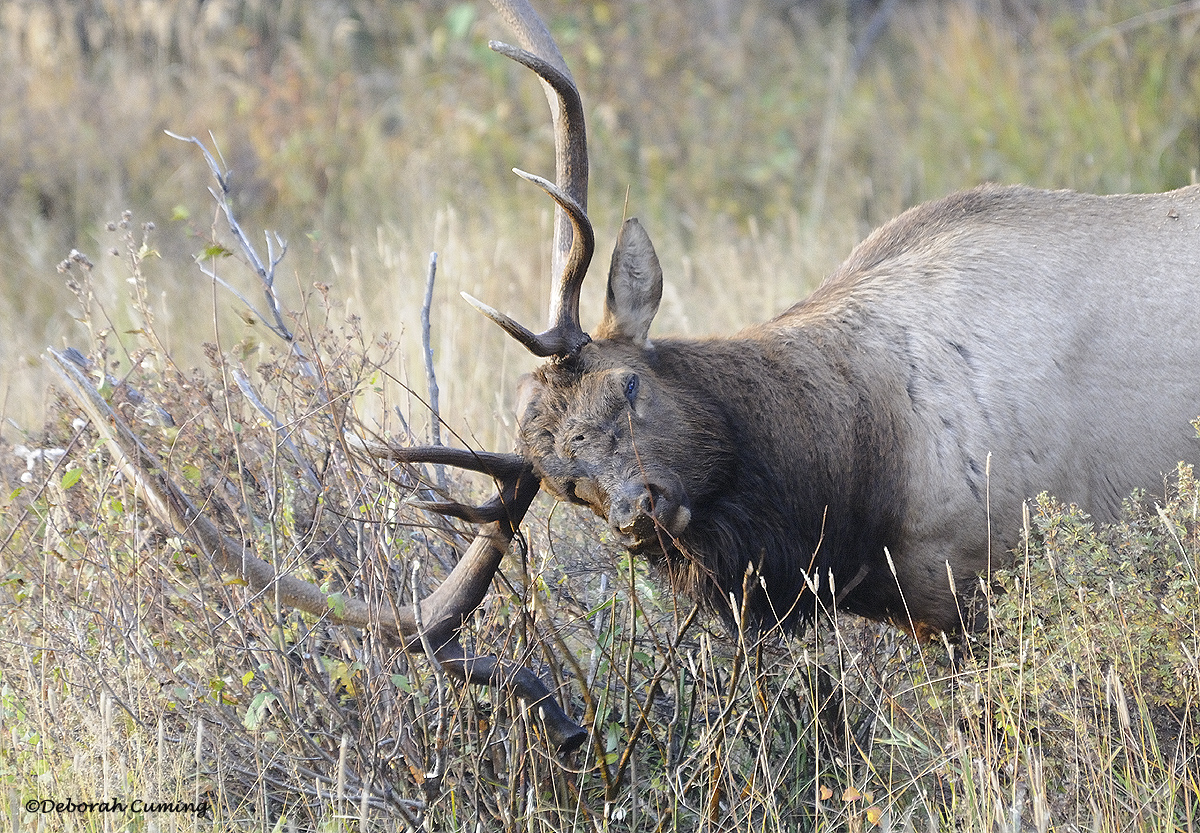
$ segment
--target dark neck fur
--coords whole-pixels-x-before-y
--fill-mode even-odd
[[[730,592],[746,614],[744,625],[757,629],[780,623],[792,630],[812,615],[818,603],[805,581],[805,573],[817,580],[821,605],[831,605],[830,572],[836,589],[854,585],[840,606],[871,616],[886,618],[895,602],[881,571],[887,572],[882,548],[895,536],[900,510],[898,435],[886,405],[868,398],[869,380],[824,358],[845,352],[818,348],[805,333],[793,332],[786,347],[779,347],[779,337],[695,342],[665,340],[656,346],[655,364],[661,378],[676,380],[679,395],[711,404],[721,428],[713,433],[724,461],[704,494],[694,499],[692,522],[673,551],[658,559],[674,587],[730,618]]]

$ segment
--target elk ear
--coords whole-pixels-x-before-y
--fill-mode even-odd
[[[519,378],[517,388],[517,399],[515,409],[518,426],[523,424],[527,413],[544,388],[543,384],[536,379],[532,373],[526,373]]]
[[[625,339],[640,347],[649,347],[648,332],[652,320],[658,309],[662,293],[662,271],[652,244],[647,234],[636,219],[628,219],[623,225],[612,256],[603,318],[596,332],[597,337],[603,339]]]

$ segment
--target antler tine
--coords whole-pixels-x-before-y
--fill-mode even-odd
[[[523,471],[529,464],[518,454],[482,451],[444,446],[405,446],[382,442],[368,442],[347,436],[353,447],[375,458],[405,463],[425,463],[451,466],[492,476],[500,480],[507,480]]]
[[[523,55],[513,53],[518,51],[493,42],[490,47],[532,69],[542,79],[555,126],[556,164],[556,181],[585,211],[588,169],[585,128],[582,105],[576,85],[563,57],[545,24],[526,0],[492,0],[493,4],[516,35]],[[555,248],[565,255],[570,245],[564,242]],[[531,56],[533,61],[526,60],[524,56]]]
[[[514,499],[516,485],[524,478],[533,476],[530,464],[519,455],[480,451],[442,446],[402,446],[384,442],[366,442],[350,434],[346,439],[352,448],[375,459],[404,463],[426,463],[451,466],[488,475],[498,481],[499,494],[477,507],[451,500],[443,501],[409,500],[407,504],[416,508],[460,519],[475,524],[483,524],[512,519],[511,503]]]
[[[583,210],[565,193],[552,183],[538,176],[514,168],[514,173],[538,185],[552,197],[571,222],[574,230],[573,244],[556,293],[558,303],[552,306],[550,328],[542,334],[534,334],[510,317],[496,310],[465,292],[461,293],[465,299],[539,357],[572,355],[591,340],[579,324],[578,310],[581,286],[594,250],[594,231]]]
[[[586,135],[582,103],[576,86],[558,48],[545,25],[525,0],[493,0],[493,4],[513,29],[522,47],[518,48],[495,42],[490,43],[491,48],[534,71],[543,82],[554,120],[557,184],[563,199],[551,192],[558,204],[555,215],[552,269],[557,281],[551,300],[547,332],[536,335],[507,316],[469,298],[467,299],[537,356],[570,356],[591,340],[579,322],[579,290],[594,250],[594,236],[586,214],[588,170]]]
[[[512,502],[516,494],[516,486],[525,478],[533,476],[530,464],[519,455],[440,446],[405,446],[384,442],[369,442],[349,433],[346,437],[348,445],[357,452],[375,459],[404,463],[426,463],[451,466],[492,476],[497,482],[499,493],[482,505],[474,506],[450,500],[442,501],[413,500],[405,501],[409,506],[479,524],[513,520]]]

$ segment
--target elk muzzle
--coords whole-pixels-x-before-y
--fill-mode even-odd
[[[607,517],[610,526],[619,533],[623,544],[632,552],[658,549],[665,550],[668,540],[681,534],[691,521],[691,510],[686,495],[678,484],[667,485],[650,481],[642,477],[635,477],[622,482],[610,495]]]

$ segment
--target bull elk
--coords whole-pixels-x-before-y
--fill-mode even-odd
[[[1200,186],[1154,195],[1099,196],[987,185],[913,208],[873,232],[812,295],[771,320],[722,339],[650,338],[663,277],[651,240],[636,219],[624,222],[612,257],[603,318],[591,336],[579,324],[580,287],[593,254],[594,235],[586,213],[587,155],[581,98],[555,43],[526,0],[493,0],[522,45],[492,47],[534,71],[546,88],[555,124],[556,182],[526,174],[557,202],[554,238],[554,288],[547,331],[537,334],[475,299],[467,298],[546,363],[520,382],[516,454],[390,447],[374,450],[393,459],[447,463],[491,474],[500,493],[489,505],[430,504],[431,508],[485,525],[446,582],[420,605],[388,616],[384,626],[422,643],[448,667],[476,682],[504,685],[541,707],[553,742],[571,749],[585,737],[531,673],[500,660],[469,656],[455,638],[464,618],[479,604],[539,485],[558,499],[588,507],[605,519],[631,552],[646,556],[677,590],[747,627],[795,629],[821,609],[835,607],[920,632],[974,627],[970,600],[979,580],[1017,542],[1023,501],[1046,489],[1101,519],[1113,519],[1133,488],[1161,485],[1163,473],[1196,452],[1191,421],[1200,411]],[[242,573],[256,586],[289,582],[211,528],[170,484],[160,484],[176,524],[191,527],[217,562]],[[329,615],[324,595],[293,580],[284,596],[293,604]],[[378,613],[351,611],[347,622],[380,625]]]
[[[591,336],[579,324],[580,288],[593,253],[594,235],[586,214],[587,153],[580,95],[544,26],[525,2],[494,1],[519,34],[524,49],[493,45],[542,77],[555,117],[557,183],[529,176],[556,200],[555,284],[547,331],[537,334],[468,295],[468,299],[546,363],[519,384],[516,472],[530,465],[540,485],[558,499],[588,507],[607,521],[629,551],[649,557],[676,590],[749,627],[796,627],[830,605],[919,633],[976,626],[970,600],[979,578],[1017,542],[1023,501],[1044,490],[1079,505],[1099,520],[1114,519],[1131,490],[1161,485],[1164,473],[1197,451],[1191,421],[1200,411],[1200,345],[1195,318],[1200,298],[1200,186],[1154,195],[1108,197],[987,185],[911,209],[872,233],[812,295],[773,319],[720,339],[649,338],[662,290],[662,272],[649,237],[636,219],[624,222],[613,253],[602,320]]]
[[[495,47],[534,70],[554,93],[558,185],[530,176],[559,204],[556,250],[560,264],[547,330],[539,335],[468,296],[475,305],[546,363],[519,384],[517,458],[529,462],[544,490],[603,516],[630,551],[647,556],[678,590],[727,615],[746,615],[746,625],[794,627],[828,604],[916,631],[960,629],[976,579],[1015,542],[1023,501],[1046,489],[1099,518],[1112,519],[1133,488],[1161,485],[1163,474],[1196,451],[1191,421],[1200,411],[1200,345],[1194,314],[1200,297],[1200,186],[1154,195],[1107,197],[987,185],[911,209],[872,233],[812,295],[771,320],[720,339],[649,338],[662,290],[662,272],[649,237],[635,219],[624,222],[612,257],[603,316],[593,336],[580,327],[579,296],[595,240],[585,212],[587,161],[580,97],[546,30],[524,2],[497,3],[522,34],[525,51]]]

